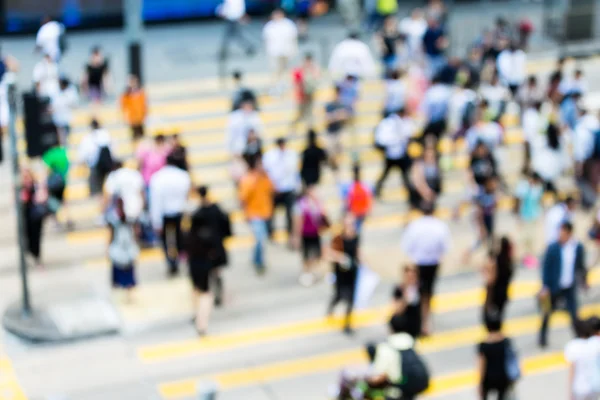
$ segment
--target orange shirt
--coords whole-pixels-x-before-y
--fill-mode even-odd
[[[142,89],[137,91],[123,94],[121,98],[121,108],[127,122],[131,125],[138,125],[143,124],[147,113],[147,108],[145,92]]]
[[[243,177],[240,183],[239,196],[244,208],[247,219],[267,219],[271,217],[273,212],[273,205],[274,187],[271,181],[265,173],[251,172]]]

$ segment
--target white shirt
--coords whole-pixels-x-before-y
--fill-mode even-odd
[[[333,77],[351,75],[363,78],[376,75],[377,67],[369,47],[362,41],[348,38],[336,45],[331,54],[329,65],[329,70]]]
[[[446,118],[449,110],[449,106],[452,93],[451,88],[447,85],[438,83],[430,87],[425,93],[421,107],[426,116],[429,120],[438,121]]]
[[[478,142],[483,142],[494,155],[496,155],[496,149],[501,145],[503,134],[502,128],[497,122],[484,122],[486,123],[477,124],[466,131],[466,139],[470,152],[473,152]]]
[[[36,37],[36,45],[42,49],[42,53],[47,54],[54,60],[58,60],[60,56],[59,38],[64,29],[63,25],[55,21],[50,21],[41,26]]]
[[[572,239],[562,246],[561,251],[561,260],[562,264],[561,266],[560,287],[564,289],[565,288],[569,288],[573,286],[574,280],[575,264],[578,242]]]
[[[547,140],[544,136],[540,143],[541,144],[531,146],[531,155],[532,159],[531,163],[532,169],[546,181],[553,181],[559,177],[567,167],[569,160],[568,152],[566,151],[567,147],[565,143],[566,137],[565,139],[564,135],[559,138],[559,145],[558,149],[551,148],[548,144]]]
[[[41,96],[46,96],[52,98],[59,90],[59,74],[57,62],[50,61],[44,58],[35,65],[33,72],[33,82],[40,85],[38,94]]]
[[[267,54],[271,57],[293,57],[297,51],[297,45],[298,31],[294,22],[287,18],[284,18],[279,20],[270,20],[265,26],[263,30],[263,38],[265,42],[266,50]]]
[[[497,66],[500,78],[505,85],[520,85],[526,80],[526,70],[527,58],[525,52],[518,50],[513,51],[509,49],[506,49],[499,54],[497,62]]]
[[[163,226],[163,217],[168,216],[173,216],[184,212],[191,187],[191,178],[187,172],[174,166],[166,165],[153,175],[150,181],[150,212],[152,224],[155,230],[160,230]]]
[[[480,92],[484,99],[488,101],[489,108],[494,114],[495,117],[499,114],[502,102],[507,100],[509,95],[507,88],[503,86],[498,84],[496,85],[482,84],[480,88]]]
[[[109,174],[105,183],[104,189],[107,194],[111,196],[118,196],[123,200],[125,213],[128,220],[135,221],[141,214],[143,207],[143,201],[142,192],[144,188],[144,182],[141,173],[135,169],[125,168],[121,168]]]
[[[424,216],[410,223],[404,232],[402,239],[402,249],[415,265],[432,265],[439,264],[442,257],[446,254],[450,247],[451,241],[451,234],[448,225],[440,219],[433,216]]]
[[[406,94],[405,83],[401,80],[396,80],[390,79],[385,82],[386,95],[385,106],[386,111],[390,111],[391,112],[396,111],[404,107],[405,103]]]
[[[111,147],[111,139],[109,132],[103,128],[90,132],[84,136],[79,146],[79,157],[81,161],[86,163],[91,168],[95,167],[97,163],[101,147]],[[111,152],[114,153],[111,148]]]
[[[51,98],[51,105],[53,113],[53,119],[56,125],[61,126],[67,126],[71,124],[73,111],[76,107],[78,102],[78,95],[76,89],[71,85],[64,90],[60,90]]]
[[[247,113],[241,109],[231,113],[229,118],[227,130],[228,139],[228,145],[230,152],[234,155],[241,155],[243,152],[247,142],[248,131],[252,129],[260,136],[262,129],[262,123],[258,112],[254,111]]]
[[[546,127],[539,111],[534,108],[530,107],[523,113],[523,131],[526,142],[533,144],[538,143],[541,139],[545,139],[545,136],[543,134]]]
[[[469,103],[475,103],[477,96],[473,90],[459,88],[452,93],[449,103],[448,110],[448,120],[451,130],[455,131],[461,128],[466,108]]]
[[[240,20],[244,16],[246,12],[245,0],[224,0],[217,10],[217,13],[227,20],[234,21]]]
[[[564,354],[567,362],[574,364],[575,370],[573,382],[573,387],[569,389],[578,398],[586,398],[591,395],[600,393],[600,366],[599,362],[600,356],[600,338],[596,337],[588,339],[577,338],[572,340],[566,345]]]
[[[414,19],[411,17],[406,17],[401,20],[399,24],[399,31],[407,36],[407,42],[409,46],[412,53],[419,52],[422,50],[422,39],[427,29],[427,23],[424,18],[418,19]]]
[[[583,115],[578,122],[573,133],[573,153],[575,161],[579,162],[583,162],[591,157],[594,149],[595,137],[596,132],[600,129],[600,122],[596,116],[592,114]]]
[[[276,192],[287,192],[296,190],[299,187],[300,179],[298,168],[299,157],[295,151],[288,149],[282,151],[279,147],[275,147],[267,152],[263,158],[263,164],[265,169],[275,188]]]
[[[571,221],[572,217],[572,214],[564,203],[559,203],[554,206],[548,210],[545,220],[545,225],[546,243],[549,244],[556,242],[558,239],[561,226],[564,222]]]
[[[582,94],[582,95],[586,93],[588,87],[587,83],[584,79],[564,78],[560,83],[558,89],[559,93],[563,95],[574,93],[576,92]]]
[[[402,119],[396,114],[392,114],[380,122],[376,129],[375,139],[377,144],[385,147],[386,158],[393,160],[401,159],[406,153],[407,147],[410,139],[415,131],[415,125],[408,119]]]

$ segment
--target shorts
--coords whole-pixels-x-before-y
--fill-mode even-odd
[[[112,281],[113,287],[120,288],[126,288],[126,289],[135,287],[136,283],[133,264],[125,266],[117,265],[113,263],[112,268]]]
[[[88,89],[88,95],[90,100],[94,102],[101,102],[103,98],[103,93],[104,93],[101,87],[99,86],[94,85],[90,85]]]
[[[321,240],[320,236],[314,237],[308,237],[302,236],[302,252],[304,261],[309,261],[309,260],[321,258],[322,253],[321,246]]]
[[[437,274],[439,266],[438,264],[428,265],[418,265],[419,275],[419,291],[422,297],[425,295],[430,297],[434,295],[433,294],[435,286],[435,282],[437,278]]]

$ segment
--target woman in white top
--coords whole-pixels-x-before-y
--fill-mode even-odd
[[[263,37],[267,53],[271,61],[272,67],[274,70],[274,77],[275,81],[273,90],[278,93],[282,93],[284,84],[282,80],[288,70],[291,59],[296,55],[298,46],[298,31],[294,22],[287,18],[281,9],[276,9],[272,14],[271,20],[267,23],[263,29]]]
[[[532,160],[531,166],[533,171],[539,175],[543,180],[545,184],[545,190],[556,194],[557,190],[555,183],[556,179],[560,176],[567,166],[568,155],[566,151],[565,139],[556,125],[550,124],[546,132],[546,140],[542,140],[531,144]]]
[[[566,398],[573,400],[598,400],[600,397],[600,367],[598,361],[600,357],[600,342],[594,334],[590,321],[579,321],[576,325],[577,338],[571,340],[565,347],[565,358],[569,365],[569,393]]]

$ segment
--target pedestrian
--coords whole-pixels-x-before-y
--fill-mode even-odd
[[[314,99],[319,85],[320,75],[320,70],[317,64],[314,62],[312,54],[307,53],[304,58],[303,64],[293,71],[293,80],[295,88],[297,103],[297,116],[294,120],[291,125],[292,132],[295,132],[298,123],[303,122],[307,128],[312,128],[314,121],[313,109],[314,107]]]
[[[243,174],[244,167],[243,154],[245,148],[248,140],[248,134],[252,131],[260,138],[263,131],[263,125],[259,113],[255,110],[252,100],[246,100],[241,105],[240,109],[232,112],[229,117],[227,127],[227,143],[232,159],[231,173],[236,185]]]
[[[547,211],[544,222],[545,226],[545,232],[546,244],[547,246],[557,241],[558,241],[563,223],[568,222],[572,222],[574,218],[574,214],[576,207],[576,201],[572,196],[568,196],[563,202],[559,200]]]
[[[249,165],[253,164],[254,160],[258,158],[262,158],[263,152],[263,148],[262,141],[254,129],[250,129],[248,133],[246,146],[245,147],[242,156],[246,164],[246,167],[249,167]]]
[[[59,81],[59,89],[51,99],[51,108],[53,121],[57,129],[61,143],[66,146],[68,144],[67,140],[70,133],[73,116],[73,112],[79,104],[79,97],[76,89],[66,77],[61,77]]]
[[[341,103],[344,107],[348,114],[348,118],[345,122],[345,128],[351,133],[353,151],[357,151],[355,118],[356,114],[356,107],[358,103],[359,95],[359,82],[358,77],[351,75],[347,75],[342,81],[338,83],[340,100]]]
[[[8,94],[9,85],[14,79],[20,67],[18,60],[11,55],[3,54],[5,55],[0,54],[0,165],[4,158],[4,156],[3,145],[2,145],[4,133],[8,131],[8,127],[10,118],[9,93]]]
[[[595,336],[592,321],[588,320],[577,321],[575,326],[576,338],[569,341],[565,347],[564,356],[569,364],[568,385],[568,398],[575,400],[597,400],[600,396],[600,388],[598,384],[600,376],[600,368],[597,363],[600,357],[600,343]]]
[[[489,400],[491,392],[496,394],[498,400],[507,400],[509,396],[514,383],[509,376],[506,364],[516,362],[518,367],[518,361],[514,355],[513,346],[511,340],[504,336],[502,332],[502,323],[500,319],[488,319],[485,324],[488,333],[484,341],[478,344],[477,350],[478,354],[479,390],[479,395],[481,400]]]
[[[177,166],[181,169],[189,172],[189,165],[187,155],[187,149],[180,139],[179,133],[173,133],[169,138],[170,155],[176,159]]]
[[[325,106],[327,129],[327,144],[326,148],[329,159],[329,163],[337,180],[340,161],[340,159],[343,154],[342,132],[351,115],[341,102],[340,92],[340,88],[336,86],[334,91],[335,95],[334,99]]]
[[[200,197],[200,206],[192,215],[191,219],[192,227],[191,232],[194,232],[196,227],[204,229],[205,227],[210,230],[214,243],[212,243],[210,258],[210,271],[209,282],[204,282],[206,270],[200,267],[200,276],[192,275],[193,282],[199,281],[203,283],[194,287],[202,287],[211,286],[214,297],[214,302],[217,307],[223,304],[223,296],[224,290],[223,286],[222,269],[227,266],[229,258],[225,246],[225,240],[231,237],[233,233],[229,216],[219,205],[210,199],[209,194],[208,187],[202,186],[198,188],[198,193]],[[201,257],[206,257],[207,253],[203,251],[196,254]],[[193,255],[189,255],[191,264]],[[193,268],[192,263],[189,268]],[[194,244],[189,242],[190,246]]]
[[[510,90],[513,100],[515,99],[521,87],[525,81],[526,77],[527,57],[524,51],[518,47],[517,43],[514,40],[509,46],[498,55],[497,64],[497,69],[501,82]]]
[[[139,249],[134,231],[134,224],[127,217],[123,200],[118,197],[115,201],[113,214],[108,219],[110,230],[110,240],[108,250],[108,254],[112,267],[112,284],[114,288],[123,289],[126,291],[126,301],[129,303],[133,302],[133,290],[136,286],[135,271],[135,264],[139,255]]]
[[[394,288],[393,294],[394,304],[393,315],[404,315],[408,324],[407,332],[415,339],[421,336],[422,324],[422,316],[421,318],[422,309],[419,285],[419,275],[417,267],[412,265],[407,265],[402,270],[402,282]]]
[[[564,126],[570,130],[574,130],[576,126],[579,115],[579,109],[581,102],[581,94],[578,92],[573,92],[566,95],[562,97],[559,108],[560,122],[562,126]]]
[[[244,85],[243,80],[243,75],[241,71],[237,70],[232,73],[234,88],[233,92],[232,107],[232,112],[240,109],[243,103],[248,101],[252,103],[252,107],[254,110],[258,110],[258,102],[257,97],[254,91]]]
[[[524,139],[524,154],[523,171],[529,171],[531,168],[531,157],[532,147],[537,146],[540,141],[543,140],[543,135],[545,122],[541,114],[542,103],[539,101],[535,101],[528,104],[522,116],[522,123]]]
[[[478,142],[484,143],[494,158],[498,158],[498,150],[503,141],[503,131],[502,127],[498,122],[491,120],[486,116],[489,110],[487,101],[483,100],[476,111],[474,121],[471,127],[466,131],[465,136],[469,151],[472,152],[476,147]]]
[[[49,54],[45,53],[40,61],[35,64],[33,71],[33,82],[37,96],[51,98],[59,92],[59,71],[57,63]]]
[[[347,28],[351,30],[359,28],[360,24],[360,14],[361,16],[360,7],[360,0],[340,0],[336,5],[344,23]]]
[[[432,84],[426,92],[423,100],[422,107],[427,123],[424,129],[424,138],[431,134],[438,140],[440,139],[447,129],[447,121],[450,101],[452,93],[448,85],[443,84],[437,76],[432,79]]]
[[[518,200],[518,214],[521,225],[522,239],[524,252],[523,265],[528,268],[533,268],[537,267],[538,263],[534,247],[534,242],[537,235],[537,224],[542,214],[543,205],[542,203],[544,190],[541,178],[536,173],[528,173],[518,184],[516,190],[516,197]]]
[[[327,153],[321,148],[317,142],[317,133],[313,130],[309,130],[308,133],[307,148],[303,151],[302,156],[300,175],[303,183],[305,187],[316,185],[320,182],[322,165],[327,162]]]
[[[270,60],[274,82],[271,91],[273,95],[283,95],[285,88],[285,84],[284,77],[287,77],[290,63],[297,53],[298,47],[298,31],[294,22],[287,18],[283,10],[278,8],[272,12],[271,19],[263,28],[263,38],[267,54]]]
[[[99,122],[94,118],[90,124],[90,130],[83,138],[79,146],[79,158],[89,167],[89,192],[91,196],[100,196],[102,192],[105,180],[113,168],[113,157],[112,140],[110,134],[106,129],[102,128]]]
[[[543,103],[546,99],[546,95],[543,90],[543,89],[539,84],[537,77],[534,75],[530,75],[527,79],[526,83],[521,87],[517,95],[517,99],[520,107],[521,114],[529,107],[538,103]]]
[[[595,214],[594,212],[591,228],[588,233],[589,238],[594,242],[596,253],[594,260],[594,262],[589,265],[596,266],[600,260],[600,208]]]
[[[410,57],[413,60],[419,60],[422,58],[423,50],[423,36],[424,36],[428,26],[427,21],[421,8],[414,8],[409,17],[405,17],[400,21],[399,28],[401,34],[405,35],[409,51]]]
[[[20,196],[25,226],[25,235],[27,246],[26,251],[33,259],[35,268],[43,268],[41,253],[41,245],[43,229],[43,223],[48,211],[46,206],[47,196],[45,192],[36,181],[32,171],[28,168],[23,168],[21,171],[22,186]]]
[[[438,19],[431,16],[428,17],[428,26],[422,38],[424,52],[426,57],[428,75],[430,79],[433,79],[446,63],[445,55],[444,57],[445,50],[449,45],[449,41],[446,35],[446,32]]]
[[[167,157],[171,150],[163,134],[159,133],[153,138],[152,142],[144,143],[140,143],[136,152],[136,157],[140,171],[144,180],[145,185],[149,187],[152,176],[165,166]]]
[[[580,117],[573,133],[573,156],[575,163],[575,177],[580,193],[581,202],[584,209],[591,209],[595,204],[600,186],[600,121],[597,115],[589,113],[585,109],[581,109],[580,113]]]
[[[395,113],[386,118],[378,125],[376,133],[376,143],[385,149],[385,158],[382,173],[376,184],[375,195],[378,199],[381,195],[383,185],[390,171],[394,168],[398,168],[401,172],[403,183],[407,188],[409,184],[409,173],[411,162],[407,151],[409,142],[415,131],[413,123],[409,119],[405,109],[400,109]]]
[[[287,142],[285,138],[279,138],[276,142],[276,147],[268,151],[265,155],[263,161],[265,169],[275,189],[275,193],[272,201],[274,212],[280,205],[284,207],[286,215],[286,230],[288,234],[289,245],[291,243],[292,232],[293,226],[293,209],[296,198],[296,192],[300,186],[300,176],[298,172],[299,162],[297,153],[293,150],[287,147]],[[273,238],[274,232],[274,224],[273,226],[274,213],[268,221],[268,226],[269,237]]]
[[[46,187],[49,199],[58,203],[58,207],[53,214],[58,226],[58,219],[56,211],[60,210],[66,222],[64,226],[68,230],[72,229],[74,225],[69,213],[65,198],[65,191],[67,187],[70,163],[66,147],[57,143],[56,145],[46,151],[42,156],[42,160],[48,169],[48,174],[46,182]]]
[[[475,207],[475,221],[478,234],[475,243],[468,253],[468,257],[483,244],[487,246],[488,250],[491,248],[494,236],[496,215],[498,204],[498,195],[497,190],[498,178],[494,176],[487,179],[473,199],[473,203]]]
[[[506,107],[511,95],[509,89],[502,84],[497,73],[493,73],[490,83],[483,83],[480,87],[480,94],[486,102],[487,107],[485,114],[482,116],[488,121],[501,122],[506,109]]]
[[[414,209],[420,209],[424,203],[434,204],[442,191],[442,175],[438,160],[438,156],[435,147],[429,146],[424,149],[422,158],[413,162],[411,166],[409,180],[409,202]]]
[[[124,118],[131,130],[132,138],[133,142],[137,142],[144,136],[145,132],[144,124],[148,114],[148,108],[147,101],[144,89],[140,86],[140,82],[138,77],[134,75],[130,75],[128,79],[128,84],[120,100],[121,108]]]
[[[145,189],[144,181],[142,175],[138,170],[125,166],[121,161],[115,160],[113,170],[108,176],[104,188],[104,196],[103,209],[105,214],[109,214],[111,210],[115,208],[115,202],[118,198],[123,204],[123,208],[127,221],[137,225],[140,221],[144,209]]]
[[[377,68],[370,49],[368,45],[359,39],[359,34],[356,32],[351,32],[347,38],[343,40],[335,46],[331,54],[328,67],[330,73],[333,78],[352,76],[356,77],[360,79],[375,76]],[[346,1],[357,1],[355,0],[343,0]]]
[[[499,173],[496,161],[489,149],[484,142],[478,141],[471,155],[470,165],[468,174],[473,185],[476,191],[480,189],[485,183],[489,179],[495,176]]]
[[[475,124],[477,111],[477,93],[473,90],[474,84],[470,77],[467,81],[454,90],[449,101],[448,109],[447,130],[451,133],[454,140],[465,137],[470,128]]]
[[[93,105],[97,105],[101,104],[104,98],[111,90],[111,78],[108,59],[104,55],[100,46],[94,46],[91,51],[90,57],[88,62],[85,66],[83,75],[81,81],[81,88],[88,99]]]
[[[257,274],[262,275],[266,272],[265,246],[268,236],[268,230],[267,225],[273,214],[273,201],[275,193],[275,188],[269,177],[263,167],[262,160],[258,157],[249,167],[247,174],[241,179],[239,187],[239,197],[243,207],[246,218],[250,225],[255,240],[255,244],[253,254],[253,264]]]
[[[42,24],[36,35],[36,50],[40,51],[43,54],[47,54],[51,60],[58,63],[60,60],[65,49],[64,42],[65,29],[64,25],[48,16],[44,16],[42,19]]]
[[[179,271],[179,260],[183,255],[183,238],[181,226],[183,214],[186,210],[187,202],[191,187],[191,179],[189,174],[176,166],[177,160],[167,155],[166,165],[152,176],[149,187],[149,205],[152,224],[157,236],[161,237],[165,256],[168,266],[168,276],[176,276]]]
[[[580,69],[576,69],[573,73],[573,78],[566,78],[562,79],[559,85],[558,90],[563,97],[572,95],[577,94],[581,96],[585,95],[588,91],[588,85],[583,75],[583,71]]]
[[[569,222],[562,223],[558,241],[552,243],[548,246],[544,257],[542,273],[542,290],[539,295],[541,303],[549,306],[542,309],[543,317],[539,337],[539,344],[541,348],[547,347],[548,326],[551,315],[560,301],[565,301],[573,329],[578,319],[577,287],[587,288],[585,256],[585,250],[583,246],[573,235],[573,225]]]
[[[556,181],[567,167],[569,159],[566,148],[567,148],[566,139],[562,134],[559,127],[554,124],[549,124],[546,133],[546,140],[539,141],[536,146],[532,146],[532,160],[531,162],[532,170],[540,176],[544,182],[545,190],[558,196],[558,190],[556,186]]]
[[[356,222],[354,216],[350,214],[345,214],[343,221],[342,232],[333,238],[331,244],[328,258],[333,264],[335,276],[335,292],[328,309],[328,316],[332,316],[336,305],[343,300],[346,304],[346,310],[344,326],[344,333],[348,334],[352,334],[351,321],[359,266],[362,260],[359,247],[359,238],[356,229]]]
[[[359,235],[360,235],[365,220],[372,210],[373,202],[373,189],[361,180],[361,169],[360,164],[355,164],[353,167],[353,180],[347,187],[343,188],[342,198],[344,199],[345,205],[344,211],[353,215],[356,221],[356,229]]]
[[[398,70],[400,63],[398,51],[399,46],[403,44],[403,38],[398,29],[398,23],[395,17],[391,16],[387,16],[383,21],[383,25],[380,31],[376,34],[375,38],[379,47],[382,62],[384,66],[384,71],[383,76],[388,77],[392,71]],[[397,8],[397,1],[391,0],[395,3]]]
[[[514,262],[513,245],[508,237],[504,236],[500,240],[495,249],[490,252],[483,269],[483,276],[486,288],[486,298],[483,309],[483,317],[484,323],[496,320],[504,322],[505,308],[509,299],[509,289],[514,273]]]
[[[233,39],[237,39],[240,44],[245,48],[246,55],[251,56],[256,52],[255,48],[251,41],[246,38],[243,34],[243,24],[246,20],[246,7],[245,0],[224,0],[222,4],[217,9],[217,14],[225,20],[226,20],[226,25],[224,35],[219,53],[219,59],[222,63],[227,60],[229,53],[229,47],[230,43]]]
[[[387,117],[391,114],[396,112],[406,106],[407,94],[407,90],[405,82],[402,80],[403,76],[402,72],[397,69],[390,72],[389,76],[385,82],[385,97],[383,114],[383,118]]]
[[[305,287],[310,287],[317,281],[317,271],[322,256],[321,231],[329,227],[329,221],[326,215],[325,209],[316,192],[316,186],[310,185],[305,188],[303,196],[299,199],[295,207],[294,214],[294,248],[302,250],[303,266],[303,271],[299,278],[300,284]]]
[[[402,249],[408,257],[413,265],[417,266],[419,273],[419,286],[422,308],[422,322],[421,333],[427,337],[431,332],[431,303],[434,293],[437,276],[441,261],[450,248],[451,242],[450,230],[447,224],[434,215],[434,208],[432,204],[423,205],[423,215],[409,224],[402,235]]]

